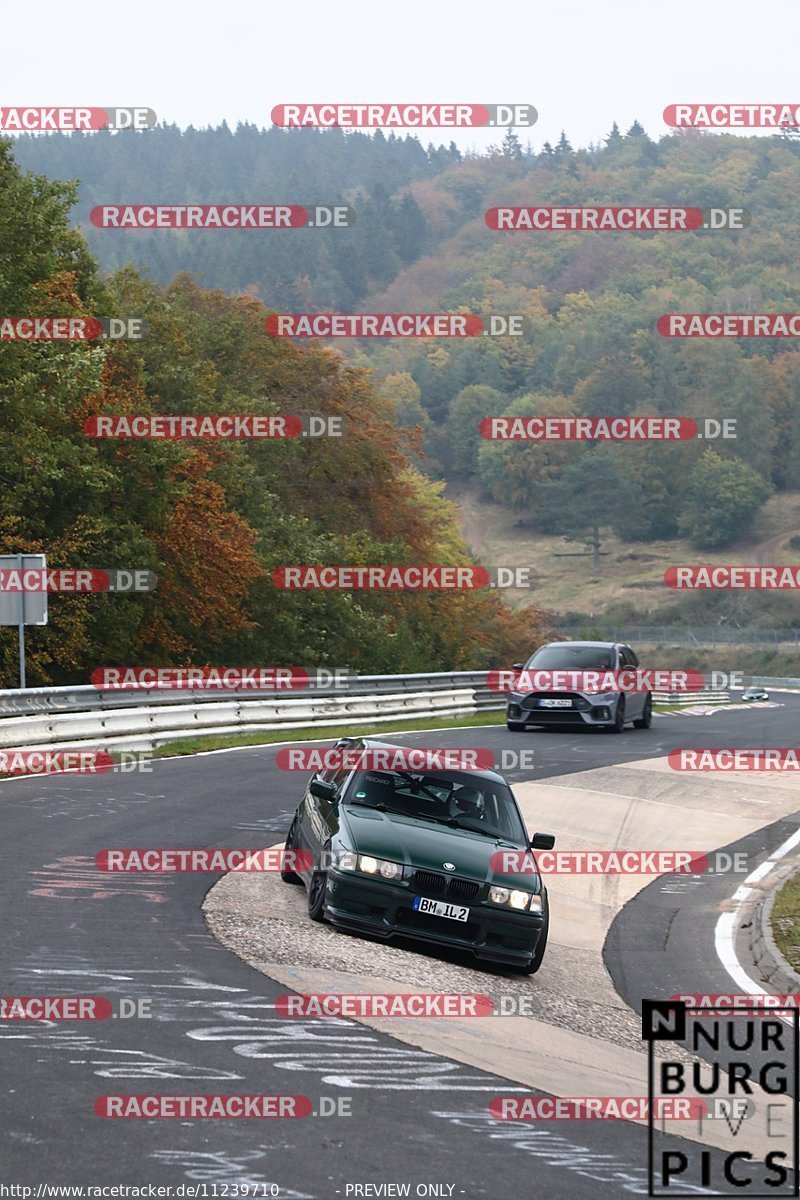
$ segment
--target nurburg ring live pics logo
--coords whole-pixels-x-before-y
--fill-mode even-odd
[[[701,1193],[710,1197],[795,1197],[800,1195],[798,1097],[800,1062],[798,1058],[798,1010],[794,1006],[777,1009],[754,1004],[745,1015],[732,1013],[729,1005],[709,1003],[698,1005],[672,999],[664,1001],[642,1000],[642,1036],[648,1047],[648,1174],[649,1196],[682,1197]],[[652,1115],[654,1104],[686,1095],[698,1095],[729,1110],[725,1149],[713,1149],[698,1142],[683,1140],[679,1146],[656,1128]],[[681,1046],[670,1056],[669,1043]],[[688,1061],[686,1050],[695,1058]]]

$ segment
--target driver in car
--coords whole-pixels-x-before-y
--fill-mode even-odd
[[[454,791],[450,798],[448,807],[449,815],[453,817],[465,816],[479,821],[483,819],[484,813],[483,799],[481,793],[476,789],[468,785],[463,785]]]

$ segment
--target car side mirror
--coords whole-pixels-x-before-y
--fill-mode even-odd
[[[531,849],[536,850],[549,850],[553,849],[556,840],[554,835],[536,832],[533,837],[530,844]]]
[[[336,792],[336,788],[333,782],[315,779],[311,781],[309,790],[312,795],[319,799],[331,801],[335,798]]]
[[[511,670],[524,670],[524,664],[520,662],[516,662],[511,665]]]

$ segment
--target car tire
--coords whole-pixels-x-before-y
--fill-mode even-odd
[[[284,848],[284,852],[297,849],[295,844],[297,828],[297,815],[295,815],[286,838]],[[298,885],[302,885],[302,880],[295,871],[281,869],[280,874],[281,879],[284,883]]]
[[[507,719],[506,725],[508,730],[514,732],[519,732],[524,731],[525,727],[525,722],[509,721]]]
[[[625,729],[625,710],[624,697],[620,696],[617,706],[614,725],[610,728],[612,733],[619,734],[623,733]]]
[[[543,930],[537,943],[536,949],[530,963],[520,969],[521,974],[531,975],[537,973],[541,966],[544,956],[547,944],[549,931],[549,911],[548,911]]]
[[[651,727],[652,721],[652,695],[648,693],[643,713],[641,718],[634,720],[633,724],[636,729],[647,729]]]
[[[317,869],[313,873],[308,885],[308,915],[311,920],[317,922],[323,922],[325,918],[325,900],[327,884],[327,872]]]

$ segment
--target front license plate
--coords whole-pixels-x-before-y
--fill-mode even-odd
[[[572,699],[540,698],[539,703],[540,707],[559,708],[572,708]]]
[[[415,897],[412,907],[417,911],[464,922],[468,921],[469,908],[464,906],[456,906],[432,899],[421,897]]]

